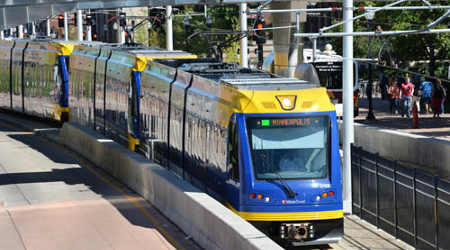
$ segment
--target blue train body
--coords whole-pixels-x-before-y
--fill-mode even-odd
[[[119,48],[96,44],[66,44],[58,42],[56,47],[50,44],[54,42],[18,40],[12,42],[0,41],[1,66],[0,71],[0,108],[61,121],[70,120],[127,143],[132,150],[143,151],[146,155],[220,200],[233,211],[282,244],[304,245],[309,244],[324,244],[337,241],[343,236],[343,224],[341,172],[336,112],[324,89],[296,79],[282,78],[264,72],[241,68],[233,64],[201,59],[184,52],[171,52],[147,48]]]

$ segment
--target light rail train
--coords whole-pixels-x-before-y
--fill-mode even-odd
[[[73,43],[45,40],[16,40],[12,41],[0,41],[0,108],[49,119],[76,122],[112,137],[126,141],[132,150],[151,149],[151,158],[223,202],[226,206],[283,245],[300,245],[323,244],[339,241],[343,234],[343,222],[341,173],[336,112],[325,89],[297,79],[283,78],[265,72],[242,68],[232,63],[218,62],[212,59],[197,59],[194,55],[180,51],[168,51],[152,48],[131,48],[95,43]]]

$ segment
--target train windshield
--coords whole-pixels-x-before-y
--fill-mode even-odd
[[[253,165],[256,179],[263,180],[290,179],[312,179],[325,178],[328,176],[329,152],[329,116],[299,116],[296,117],[247,118],[247,125]]]

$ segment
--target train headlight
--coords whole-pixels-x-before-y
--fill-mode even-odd
[[[319,201],[321,198],[321,196],[319,195],[316,196],[316,201]]]
[[[270,202],[270,197],[265,197],[265,201],[268,202]]]
[[[261,194],[258,194],[257,197],[260,201],[261,200],[265,197]]]
[[[282,100],[283,104],[283,106],[290,107],[292,106],[292,104],[291,100],[287,98],[283,98],[283,102]]]
[[[322,195],[323,198],[325,198],[329,195],[325,192],[323,192]]]

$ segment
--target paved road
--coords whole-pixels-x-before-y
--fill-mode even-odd
[[[3,121],[4,114],[0,114],[0,250],[31,249],[59,250],[66,249],[200,249],[196,244],[141,197],[133,193],[128,189],[82,159],[60,146],[46,140],[42,137],[16,127]]]

